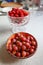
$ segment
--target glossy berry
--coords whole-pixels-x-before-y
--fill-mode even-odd
[[[30,51],[30,53],[34,53],[34,49],[31,48]]]
[[[23,45],[27,44],[25,43],[27,42],[22,42]]]
[[[15,14],[15,11],[13,9],[12,13]]]
[[[31,40],[35,40],[34,39],[31,35]]]
[[[25,39],[27,40],[25,41],[29,43],[31,41],[29,39]]]
[[[17,36],[16,39],[17,40],[20,38]]]
[[[30,43],[27,43],[25,44],[27,48],[30,48],[31,47]]]
[[[34,41],[32,41],[32,45],[35,46],[36,46],[36,42]]]
[[[22,51],[22,57],[25,57],[26,56],[26,52],[24,51]]]
[[[27,39],[30,40],[30,36],[28,36]]]
[[[20,38],[22,41],[26,41],[26,36],[25,38],[22,34],[20,37]]]
[[[17,46],[13,44],[13,50],[16,51],[18,50],[18,47]]]
[[[19,46],[18,46],[18,51],[22,52],[21,51],[21,47]]]
[[[19,17],[19,15],[17,14],[15,14],[15,17]]]
[[[31,46],[32,49],[35,49],[35,46]]]
[[[18,41],[16,41],[17,46],[22,46],[22,42]]]
[[[22,45],[22,49],[23,51],[26,50],[26,46],[24,45]]]
[[[16,39],[11,40],[14,42],[12,43],[16,43]]]
[[[21,57],[21,53],[20,52],[16,52],[16,56],[19,57]]]

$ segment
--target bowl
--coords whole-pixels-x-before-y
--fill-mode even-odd
[[[6,44],[6,48],[8,52],[11,56],[16,58],[23,59],[29,58],[33,56],[37,50],[37,45],[38,47],[37,41],[34,36],[28,33],[24,32],[17,32],[19,33],[12,34],[8,39]]]
[[[11,15],[13,16],[9,15],[9,14],[8,12],[8,17],[11,23],[15,24],[16,25],[21,25],[19,26],[24,25],[28,22],[29,22],[30,16],[30,12],[28,12],[28,11],[23,9],[19,9],[19,10],[23,10],[24,11],[29,13],[27,14],[29,15],[23,16],[17,16],[18,14],[17,12],[15,16]],[[20,13],[22,14],[21,11]],[[12,11],[12,10],[11,9],[11,11]]]
[[[26,29],[25,26],[29,21],[30,20],[30,12],[28,12],[27,10],[24,10],[24,9],[17,9],[17,8],[12,8],[12,10],[8,12],[8,18],[12,28],[12,31],[14,33],[16,31],[16,32],[21,32],[21,31],[24,31],[24,29]],[[24,29],[23,28],[24,28]],[[16,29],[16,30],[15,29]]]

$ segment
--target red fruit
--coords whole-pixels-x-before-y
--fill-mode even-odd
[[[31,40],[35,40],[34,39],[31,35]]]
[[[35,46],[31,46],[32,49],[35,49]]]
[[[21,51],[21,47],[19,45],[18,50],[19,51]]]
[[[16,40],[20,39],[18,38],[20,37],[16,37]]]
[[[15,14],[15,11],[13,9],[12,13]]]
[[[16,39],[13,39],[13,43],[17,42],[16,41]]]
[[[16,52],[16,54],[14,54],[18,57],[21,57],[21,53],[20,52]]]
[[[22,57],[26,57],[26,52],[24,51],[22,51]]]
[[[17,10],[16,13],[19,14],[19,10]]]
[[[26,42],[30,43],[29,42],[31,41],[27,39],[26,38]]]
[[[30,36],[28,36],[27,39],[30,40]]]
[[[25,16],[26,16],[30,13],[29,12],[22,10],[22,11],[24,15]]]
[[[12,8],[12,10],[8,12],[10,16],[14,17],[12,16],[19,17],[23,17],[28,15],[29,13],[28,12],[21,9],[16,8]]]
[[[12,54],[15,55],[16,53],[16,51],[12,51]]]
[[[22,41],[26,41],[26,36],[25,38],[22,34],[20,37],[20,38]]]
[[[23,13],[20,13],[20,17],[24,17]]]
[[[36,46],[36,42],[34,41],[32,41],[32,45],[35,46]]]
[[[17,33],[17,36],[20,37],[20,33]]]
[[[14,14],[13,11],[9,11],[8,13],[10,17],[11,15],[13,18]]]
[[[7,49],[10,51],[12,51],[12,47],[11,43],[9,43]]]
[[[27,43],[25,44],[28,49],[31,47],[30,43]]]
[[[18,8],[14,8],[16,12],[18,10],[20,10]]]
[[[17,14],[15,14],[15,17],[19,17],[19,15]]]
[[[34,49],[31,48],[30,51],[30,53],[34,53]]]
[[[26,46],[24,45],[22,45],[22,49],[23,51],[26,50]]]
[[[17,46],[22,46],[22,42],[18,41],[16,42]]]
[[[26,52],[26,57],[30,56],[29,55],[29,52]]]
[[[27,44],[25,43],[27,42],[22,42],[23,45]]]
[[[13,17],[14,17],[14,14],[13,13],[9,14]]]
[[[13,45],[13,50],[16,51],[18,50],[18,48],[14,43]]]
[[[31,45],[31,43],[33,42],[29,41],[30,45]]]
[[[22,11],[20,9],[19,12],[20,17],[24,17],[24,15]]]
[[[30,48],[27,48],[26,51],[29,52]]]

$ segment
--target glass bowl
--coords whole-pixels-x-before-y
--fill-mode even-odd
[[[28,33],[24,32],[19,32],[14,34],[13,34],[9,37],[7,41],[6,48],[8,52],[12,57],[22,59],[30,58],[32,56],[36,53],[38,44],[37,43],[37,41],[34,36]],[[19,47],[16,43],[17,43],[17,39],[16,37],[16,42],[14,43],[11,42],[13,42],[13,38],[14,40],[17,35],[18,37],[19,42],[20,40],[22,43],[23,46],[24,45],[25,45],[27,42],[26,41],[25,39],[24,43],[25,41],[26,43],[24,44],[23,44],[23,41],[22,41],[21,40],[20,37],[22,34],[23,36],[21,37],[25,36],[27,40],[27,38],[27,36],[29,41],[28,42],[29,43],[31,46],[28,51],[27,46],[26,47],[25,51],[27,52],[25,53],[29,52],[29,55],[24,57],[22,57],[22,52],[23,50],[22,51],[22,46],[20,46],[21,48],[21,49],[16,51],[16,52],[14,50],[14,54],[13,51],[12,53],[13,49],[11,51],[10,43],[12,45],[12,49],[13,47],[13,43],[15,45],[15,43],[17,47],[19,48]],[[17,51],[18,52],[20,52],[21,54],[21,56],[19,57],[18,57],[15,55]],[[34,41],[36,44],[33,44],[33,40]],[[34,49],[34,51],[32,50],[31,52],[31,49]],[[30,42],[31,42],[31,43],[30,44]],[[34,46],[34,47],[33,48],[33,46]]]
[[[9,13],[8,16],[9,21],[11,24],[13,34],[15,32],[19,32],[24,30],[23,27],[24,26],[29,22],[30,18],[30,11],[29,14],[27,16],[21,17],[15,17],[9,16]],[[27,9],[26,11],[28,12]]]

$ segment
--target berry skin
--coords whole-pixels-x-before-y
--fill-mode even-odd
[[[26,57],[26,52],[24,51],[22,51],[22,57]]]
[[[13,50],[16,51],[18,50],[18,47],[17,46],[13,44]]]
[[[34,49],[30,49],[30,52],[31,54],[34,53]]]
[[[32,45],[35,46],[36,46],[36,42],[34,41],[32,41]]]
[[[22,45],[22,49],[23,51],[26,50],[26,46],[24,45]]]
[[[18,41],[16,42],[17,46],[22,46],[22,42]]]
[[[27,48],[30,48],[31,47],[30,43],[27,43],[25,44]]]
[[[16,52],[16,54],[14,54],[18,57],[21,57],[21,53],[20,52]]]
[[[26,52],[26,57],[30,56],[29,55],[29,52]]]

